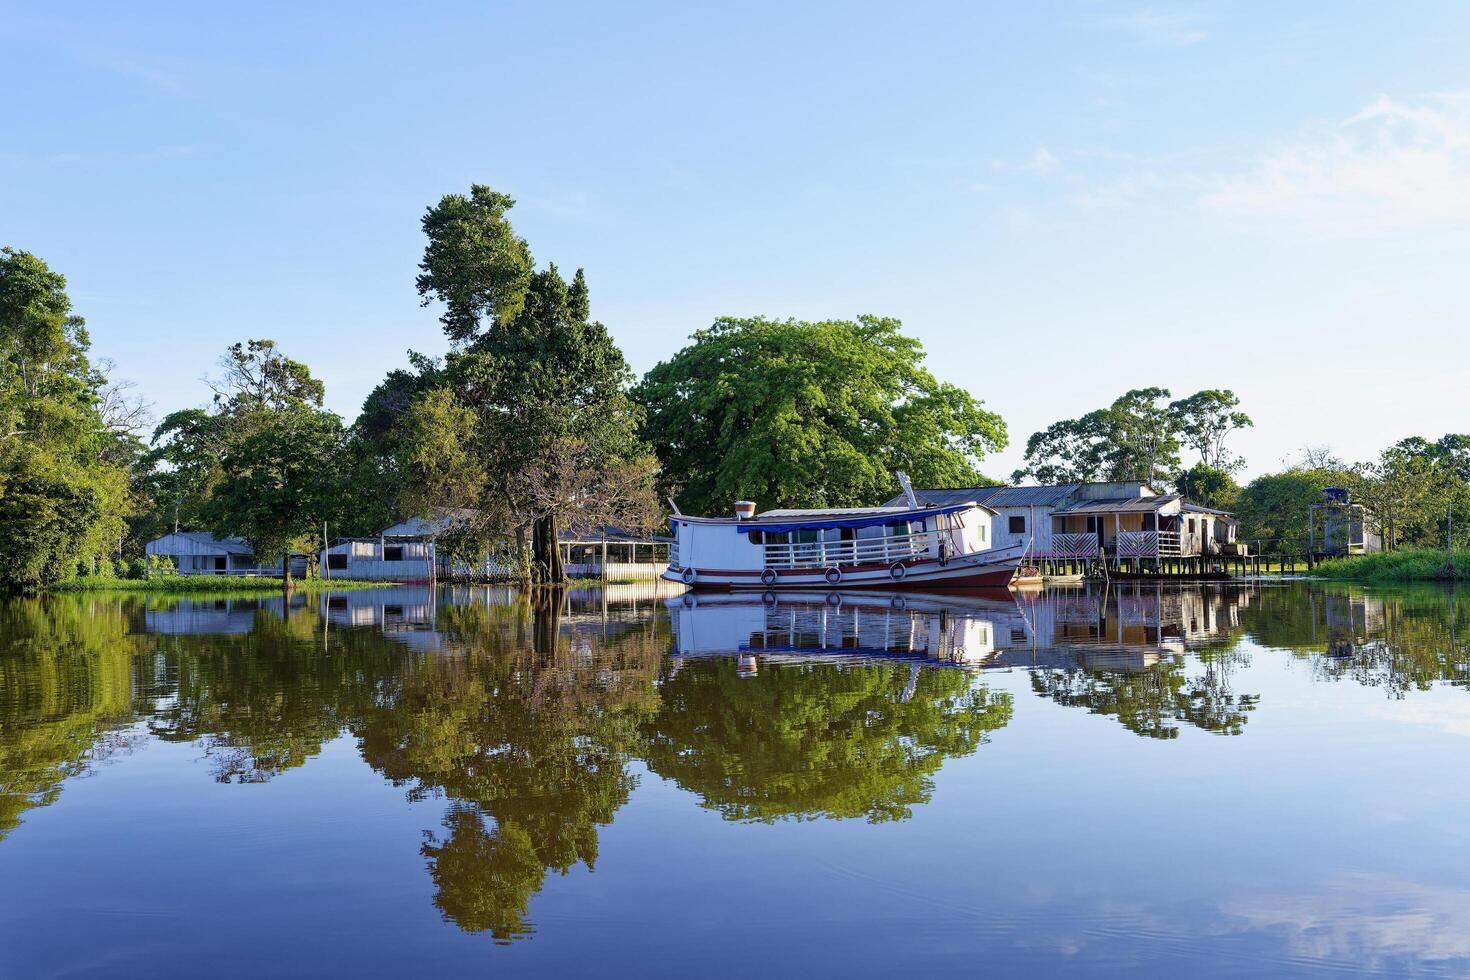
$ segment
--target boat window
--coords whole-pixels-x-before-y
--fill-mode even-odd
[[[796,532],[796,543],[803,544],[809,544],[816,543],[820,540],[819,535],[819,530],[815,529],[798,529]]]
[[[902,536],[910,533],[909,522],[894,522],[886,525],[890,536]]]
[[[764,543],[769,544],[785,544],[789,542],[789,532],[783,531],[768,531],[763,533]]]
[[[749,531],[747,537],[751,544],[758,545],[763,543],[764,532],[759,529],[754,529]]]
[[[983,523],[977,526],[977,535],[979,543],[986,544],[987,536],[987,530],[986,525]]]

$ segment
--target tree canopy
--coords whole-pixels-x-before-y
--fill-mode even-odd
[[[725,318],[694,335],[692,343],[650,371],[633,394],[648,412],[644,432],[662,463],[662,488],[690,512],[723,513],[735,499],[746,498],[792,507],[873,504],[895,491],[894,471],[907,471],[917,485],[936,487],[973,485],[984,481],[977,468],[983,456],[1006,446],[1005,422],[960,387],[937,381],[925,367],[921,342],[902,334],[896,319],[865,316],[854,321],[832,320],[812,323],[790,320]]]
[[[1252,425],[1251,418],[1238,410],[1239,400],[1232,391],[1209,389],[1172,402],[1169,389],[1152,387],[1126,391],[1106,408],[1094,410],[1074,419],[1060,420],[1028,438],[1024,467],[1012,475],[1017,481],[1029,477],[1045,483],[1136,480],[1151,483],[1174,479],[1180,474],[1182,448],[1187,445],[1199,455],[1199,462],[1213,470],[1234,473],[1244,464],[1224,445],[1230,433]]]
[[[73,313],[64,277],[29,252],[0,248],[0,589],[31,591],[74,574],[79,564],[90,566],[117,553],[134,502],[129,488],[128,467],[138,447],[129,422],[119,426],[102,414],[109,405],[109,379],[88,360],[90,341],[83,319]]]
[[[658,518],[653,489],[654,460],[636,436],[641,414],[626,392],[632,378],[622,354],[603,325],[590,319],[589,285],[580,269],[568,283],[553,264],[536,271],[528,245],[513,232],[506,215],[515,201],[478,184],[469,195],[449,194],[427,212],[422,222],[427,240],[417,288],[425,302],[441,301],[443,329],[455,347],[442,364],[419,361],[420,383],[396,376],[378,401],[383,408],[392,395],[413,390],[393,422],[374,415],[376,424],[397,425],[399,459],[413,510],[447,505],[474,511],[483,541],[531,526],[537,579],[559,582],[563,577],[556,541],[560,526],[586,527],[600,523],[650,525]]]

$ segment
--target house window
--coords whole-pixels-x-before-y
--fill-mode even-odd
[[[383,550],[384,556],[383,560],[390,562],[400,562],[404,560],[404,548],[400,545],[393,545],[389,546],[385,546]]]
[[[1026,519],[1024,515],[1013,515],[1008,518],[1008,529],[1010,534],[1024,534],[1026,530]]]
[[[987,540],[987,526],[983,523],[977,524],[977,535],[979,543],[984,544]]]
[[[329,569],[334,570],[345,570],[348,566],[348,556],[344,553],[329,553],[327,560]]]

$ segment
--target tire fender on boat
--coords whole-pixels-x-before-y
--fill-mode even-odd
[[[825,570],[824,575],[825,580],[830,584],[835,585],[842,581],[842,571],[836,567],[830,567]]]
[[[768,586],[775,584],[780,574],[773,568],[767,567],[762,570],[760,577],[762,583]]]
[[[905,565],[901,562],[894,562],[889,569],[890,576],[896,581],[900,581],[905,577],[907,569]]]
[[[681,574],[681,579],[686,585],[691,584],[695,581],[697,573],[693,567],[685,567]]]

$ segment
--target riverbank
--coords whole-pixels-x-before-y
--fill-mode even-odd
[[[81,577],[57,584],[46,591],[62,593],[127,592],[208,595],[228,593],[280,593],[283,583],[279,578],[234,576],[175,576],[140,579],[94,577]],[[293,591],[315,592],[392,587],[398,583],[382,581],[304,578],[292,580]]]
[[[1318,565],[1314,572],[1317,577],[1346,581],[1387,583],[1425,581],[1470,581],[1470,550],[1461,549],[1454,552],[1453,571],[1448,565],[1446,551],[1441,549],[1404,551],[1358,556],[1329,560]]]

